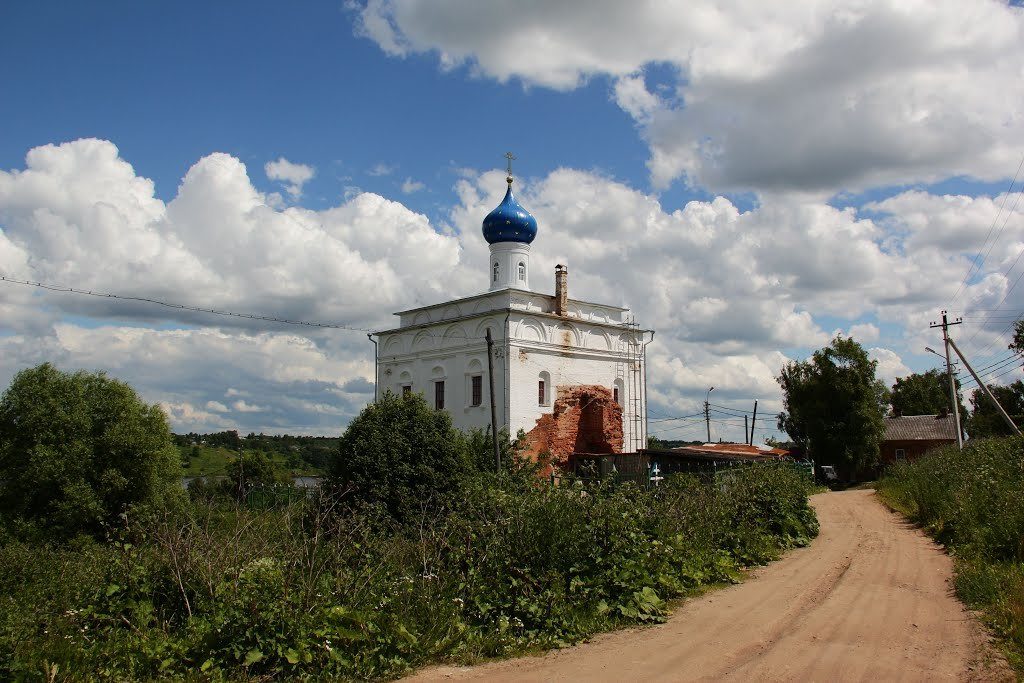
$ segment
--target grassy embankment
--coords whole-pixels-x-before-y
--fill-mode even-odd
[[[891,506],[917,522],[946,547],[955,560],[957,594],[970,607],[980,610],[986,623],[998,637],[1011,663],[1019,674],[1024,673],[1024,438],[1011,438],[970,441],[961,452],[954,446],[940,449],[913,463],[898,463],[878,483],[878,491]]]
[[[741,568],[770,561],[787,548],[805,544],[818,532],[803,476],[786,466],[760,463],[732,471],[710,483],[691,476],[669,477],[657,491],[610,485],[552,487],[531,477],[482,475],[468,483],[455,502],[403,526],[371,509],[350,507],[331,495],[270,510],[245,509],[225,500],[193,503],[189,508],[151,520],[129,519],[129,528],[104,543],[83,538],[71,544],[35,545],[9,540],[0,546],[0,679],[202,680],[343,679],[388,679],[432,661],[468,661],[566,645],[600,631],[664,619],[669,600],[739,576]]]

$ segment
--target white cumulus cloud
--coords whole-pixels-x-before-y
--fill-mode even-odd
[[[412,178],[408,178],[401,184],[401,190],[403,194],[410,194],[418,192],[425,188],[425,184],[421,182],[413,180]]]
[[[720,196],[669,210],[657,196],[595,173],[563,167],[523,187],[518,198],[537,216],[541,228],[533,247],[531,284],[536,291],[552,292],[554,264],[569,263],[572,297],[630,306],[641,324],[657,331],[648,351],[652,417],[694,413],[709,385],[723,405],[749,406],[755,398],[766,416],[781,408],[775,377],[784,363],[827,344],[837,326],[867,344],[887,381],[909,369],[903,359],[935,341],[929,320],[953,295],[986,231],[970,224],[991,222],[1002,197],[957,198],[910,191],[863,208],[839,209],[804,195],[766,195],[751,209]],[[212,154],[196,161],[167,203],[106,140],[81,140],[31,149],[22,168],[0,172],[0,269],[5,275],[197,306],[373,329],[393,327],[392,311],[486,291],[487,247],[480,235],[480,221],[501,199],[505,186],[502,172],[462,173],[444,223],[438,225],[394,200],[363,191],[323,210],[275,206],[251,184],[245,164],[226,154]],[[67,368],[104,369],[136,386],[146,399],[166,406],[178,430],[237,428],[245,432],[337,433],[372,395],[372,346],[360,330],[316,329],[209,315],[137,302],[49,293],[3,282],[0,286],[0,385],[20,369],[48,360]],[[1004,271],[1024,241],[1024,224],[1012,208],[1015,195],[1006,203],[1001,241],[960,296],[994,303],[1010,292],[1009,301],[1024,306],[1024,293]],[[977,351],[998,340],[1002,320],[963,326],[962,346]]]
[[[650,149],[649,170],[657,188],[680,178],[713,190],[797,191],[830,194],[851,189],[940,179],[957,175],[997,178],[1006,176],[1024,150],[1024,9],[998,0],[867,0],[766,2],[759,0],[672,2],[600,0],[521,4],[459,0],[370,0],[361,11],[358,30],[392,56],[433,53],[446,71],[466,65],[475,73],[504,82],[511,80],[566,91],[599,76],[612,80],[615,101],[635,119]]]
[[[268,179],[278,181],[284,184],[287,191],[292,198],[299,198],[302,194],[303,186],[315,176],[315,168],[309,165],[294,163],[280,156],[277,160],[265,163],[264,169]]]

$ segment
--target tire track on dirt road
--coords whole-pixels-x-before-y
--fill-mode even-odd
[[[745,582],[684,602],[664,625],[599,635],[588,643],[535,657],[525,657],[473,667],[433,666],[414,675],[410,681],[687,681],[698,680],[765,681],[828,680],[833,681],[1014,680],[1005,663],[988,648],[986,635],[976,620],[952,595],[952,561],[925,535],[882,506],[872,490],[820,494],[811,498],[821,523],[821,534],[809,547],[793,551],[775,563],[754,570]]]

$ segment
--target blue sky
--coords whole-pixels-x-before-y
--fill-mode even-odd
[[[130,2],[88,4],[47,2],[7,6],[0,36],[4,60],[20,65],[5,76],[4,136],[0,146],[4,168],[18,167],[30,146],[91,136],[112,140],[139,173],[156,181],[159,196],[170,200],[180,179],[198,157],[222,150],[256,166],[280,155],[316,166],[322,172],[308,185],[306,206],[329,206],[349,187],[396,195],[407,176],[427,184],[429,192],[409,200],[411,208],[430,213],[451,202],[455,168],[501,168],[505,149],[515,149],[523,174],[539,174],[559,166],[591,169],[642,184],[646,178],[644,145],[631,130],[632,120],[610,101],[607,78],[569,94],[440,72],[433,59],[389,59],[372,41],[353,35],[354,12],[335,2],[300,3],[252,2],[154,4]],[[395,169],[385,177],[370,174],[378,164]]]
[[[711,384],[723,405],[748,406],[758,397],[763,416],[780,408],[774,376],[787,359],[802,358],[840,331],[864,341],[886,379],[934,365],[922,346],[936,341],[927,324],[945,306],[966,312],[965,334],[981,366],[1005,358],[1005,322],[1024,310],[1024,292],[1009,291],[1024,265],[1014,260],[1024,246],[1020,181],[1004,196],[1024,151],[1022,10],[998,1],[927,3],[912,9],[894,2],[688,4],[591,2],[522,4],[460,0],[374,0],[363,2],[6,3],[0,13],[0,228],[0,269],[9,276],[214,307],[380,328],[397,309],[484,289],[479,222],[500,195],[504,151],[514,150],[521,197],[542,223],[535,247],[541,266],[568,261],[577,296],[631,306],[660,335],[652,351],[652,410],[662,416],[691,414]],[[167,407],[175,428],[337,433],[368,399],[358,379],[371,376],[364,336],[199,318],[5,286],[0,289],[0,381],[36,361],[110,370]],[[955,299],[953,295],[978,252],[989,254]],[[267,164],[287,161],[276,180]],[[722,422],[720,437],[740,439]]]

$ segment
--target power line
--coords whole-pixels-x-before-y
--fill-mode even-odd
[[[177,310],[182,310],[238,318],[300,326],[372,333],[372,329],[341,324],[289,319],[260,314],[241,313],[174,303],[146,297],[109,293],[27,280],[22,280],[0,275],[0,281],[9,283],[29,286],[60,293],[71,293],[99,298],[146,303],[157,305]],[[447,338],[442,334],[435,334],[421,330],[414,336],[440,339]],[[484,341],[484,336],[466,336],[465,340]],[[414,330],[400,328],[393,333],[410,332]]]
[[[974,272],[976,267],[980,270],[1002,232],[1005,228],[1009,217],[1007,213],[1007,217],[999,231],[993,239],[980,263],[978,261],[981,254],[980,250],[976,255],[967,273],[954,294],[950,299],[948,305],[952,303],[963,289],[966,284]],[[993,230],[1003,211],[1007,198],[1012,191],[1017,179],[1024,164],[1024,154],[1007,190],[1004,194],[998,211],[993,220],[982,246],[983,250],[988,242]],[[1016,207],[1016,201],[1014,207]]]
[[[999,309],[1016,287],[1024,276],[1023,271],[1016,279],[993,310],[994,311]],[[1014,261],[1004,273],[1004,277],[1008,278],[1009,274],[1013,270],[1024,254],[1024,246],[1018,253]],[[1013,206],[1007,215],[1003,225],[1004,228],[1009,219],[1010,215],[1015,211],[1018,204],[1023,193],[1018,192],[1015,199]],[[977,329],[967,343],[970,344],[987,322],[992,315],[991,311],[978,330]],[[1021,162],[1024,163],[1024,157]]]
[[[981,352],[981,354],[985,354],[994,345],[1002,340],[1008,331],[1020,320],[1024,317],[1024,313],[1022,313],[1013,320],[1008,323],[1004,327],[985,347]]]
[[[736,409],[729,409],[722,406],[716,406],[713,404],[708,404],[718,409],[711,412],[713,412],[725,415],[729,417],[746,417],[752,414],[748,411],[743,411]],[[750,419],[755,419],[759,422],[775,423],[775,417],[766,415]]]
[[[186,305],[169,302],[151,298],[116,294],[55,285],[34,281],[16,279],[5,276],[0,276],[0,281],[34,287],[56,292],[71,293],[99,298],[148,303],[178,310],[184,310],[209,314],[292,325],[366,332],[373,332],[368,329],[338,324],[295,320],[258,314],[242,313]]]
[[[996,380],[1021,368],[1016,365],[1004,371],[999,374],[987,379],[986,383],[988,384],[992,383]],[[969,380],[971,384],[976,384],[973,378]]]
[[[648,420],[649,423],[654,422],[664,422],[681,420],[693,418],[702,416],[704,414],[702,413],[698,413],[690,415],[673,417],[665,417],[653,419]]]
[[[692,429],[703,426],[703,420],[698,420],[690,423],[675,426],[667,429],[657,430],[651,430],[651,435],[661,435],[687,428]]]
[[[990,373],[1005,368],[1009,365],[1014,366],[1005,372],[1010,372],[1018,367],[1022,360],[1018,355],[998,363],[993,364],[986,368],[977,371],[979,375],[986,372]],[[961,386],[965,387],[977,382],[972,377],[964,381]]]
[[[1004,366],[1007,362],[1021,361],[1021,356],[1016,353],[1012,353],[1012,354],[999,360],[998,360],[983,368],[978,370],[979,374],[990,370],[998,366]]]

